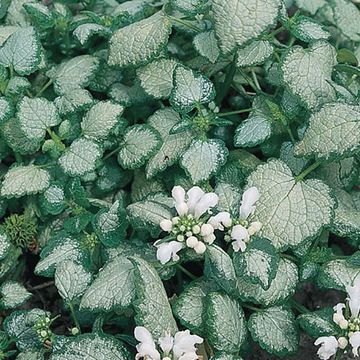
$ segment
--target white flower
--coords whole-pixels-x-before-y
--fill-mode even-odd
[[[255,204],[259,198],[260,196],[258,189],[256,187],[252,187],[248,189],[243,193],[242,198],[240,209],[239,211],[241,220],[246,220],[255,210]]]
[[[245,251],[246,247],[246,242],[250,241],[249,240],[249,234],[247,230],[244,226],[240,225],[235,225],[232,229],[231,234],[231,238],[235,240],[232,244],[233,248],[235,252],[241,251]]]
[[[214,229],[218,229],[222,231],[224,231],[224,227],[228,227],[227,228],[231,226],[232,222],[230,213],[226,212],[221,212],[216,215],[209,218],[211,219],[208,220],[208,224],[212,225]]]
[[[350,336],[349,341],[349,342],[352,347],[352,351],[354,355],[355,356],[359,356],[358,349],[360,346],[360,331],[356,331]]]
[[[158,260],[163,264],[167,263],[171,258],[174,262],[179,260],[179,256],[176,254],[184,247],[183,243],[176,241],[172,241],[168,242],[162,243],[158,245],[157,246],[156,241],[154,245],[158,248],[157,253],[156,255]]]
[[[171,351],[173,347],[174,342],[174,338],[170,335],[167,335],[159,339],[159,343],[160,347],[164,353],[168,355]]]
[[[149,360],[160,360],[160,354],[157,350],[155,344],[155,343],[150,332],[144,327],[139,326],[135,328],[134,333],[135,338],[140,342],[136,347],[137,351],[137,353],[135,357],[135,360],[137,360],[141,358],[145,358]]]
[[[203,224],[201,227],[200,235],[203,236],[207,236],[213,234],[214,230],[215,229],[211,226],[213,225],[207,224]]]
[[[340,349],[344,349],[346,348],[348,344],[348,339],[347,341],[346,337],[340,337],[339,339],[338,337],[338,341],[339,347]]]
[[[162,221],[161,219],[160,226],[163,231],[170,232],[172,230],[173,224],[172,220],[167,219],[163,219]]]
[[[175,357],[175,358],[179,359],[186,360],[190,359],[189,355],[193,356],[191,355],[195,354],[196,356],[196,349],[195,344],[200,344],[204,341],[203,340],[202,338],[196,335],[191,335],[189,330],[184,330],[186,331],[180,331],[176,333],[174,338],[173,353]]]
[[[320,337],[314,342],[315,346],[321,345],[317,353],[320,359],[323,360],[327,360],[331,358],[334,354],[336,354],[338,347],[339,347],[337,339],[333,336],[330,336],[326,337]]]
[[[359,314],[360,310],[360,277],[357,277],[354,282],[354,286],[346,286],[346,290],[348,294],[348,298],[347,298],[349,305],[351,313],[351,317],[353,318],[357,318]]]
[[[333,307],[333,309],[335,312],[333,316],[333,320],[336,324],[340,326],[340,328],[345,329],[348,327],[348,322],[345,318],[343,314],[343,311],[345,308],[346,307],[344,303],[338,303],[337,305]]]
[[[248,228],[249,229],[247,229],[250,236],[251,236],[260,231],[262,227],[262,223],[258,222],[252,222]]]
[[[206,250],[206,245],[202,242],[199,241],[197,245],[194,248],[195,252],[200,255],[204,253]]]

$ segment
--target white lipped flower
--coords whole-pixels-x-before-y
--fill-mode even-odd
[[[331,358],[337,351],[339,347],[338,341],[335,336],[326,336],[328,337],[322,336],[324,337],[320,337],[315,341],[314,345],[316,346],[321,345],[318,351],[317,352],[318,355],[321,360],[327,360]]]
[[[157,341],[154,341],[149,331],[145,328],[140,326],[135,328],[134,334],[136,339],[141,342],[136,346],[137,352],[135,359],[145,358],[148,360],[194,360],[198,359],[198,355],[196,353],[196,344],[200,344],[204,341],[202,338],[196,335],[192,335],[189,330],[179,331],[174,335],[174,337],[169,334],[165,334],[164,337],[159,338]],[[155,347],[157,342],[159,348]]]
[[[343,310],[347,307],[346,306],[344,303],[339,303],[333,307],[333,309],[335,312],[333,316],[333,321],[342,329],[347,329],[348,326],[348,322],[345,318],[343,314]]]
[[[218,195],[212,192],[206,194],[199,186],[194,186],[186,192],[182,186],[175,186],[172,190],[172,196],[177,215],[170,219],[161,219],[160,226],[162,230],[169,233],[174,240],[167,242],[160,240],[154,243],[157,248],[157,258],[163,265],[171,260],[175,261],[179,260],[178,252],[185,247],[192,249],[198,254],[203,254],[206,250],[206,244],[210,245],[214,242],[216,238],[214,234],[214,227],[211,223],[207,221],[212,209],[218,204]]]
[[[359,316],[360,308],[360,277],[357,277],[354,282],[354,286],[346,286],[346,292],[348,293],[348,297],[347,298],[349,306],[351,313],[351,318],[356,318]]]
[[[352,347],[352,351],[353,355],[357,357],[359,356],[359,352],[358,352],[360,345],[360,331],[355,331],[357,332],[352,333],[349,338],[349,342]]]

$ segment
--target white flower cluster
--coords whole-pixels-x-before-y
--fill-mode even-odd
[[[333,309],[334,309],[333,321],[339,326],[340,330],[339,331],[340,335],[337,339],[335,336],[326,336],[320,337],[315,341],[315,345],[321,345],[317,353],[321,360],[327,360],[337,353],[338,349],[342,349],[343,350],[347,348],[349,344],[352,348],[352,352],[355,357],[359,357],[360,337],[360,276],[355,281],[353,286],[347,286],[346,289],[348,295],[346,304],[342,303],[337,304]]]
[[[198,359],[198,355],[196,353],[196,349],[195,345],[203,342],[202,338],[196,335],[191,335],[189,330],[181,331],[177,332],[174,337],[167,334],[163,338],[159,338],[156,344],[150,332],[144,327],[139,326],[135,328],[134,333],[135,338],[140,342],[136,347],[137,353],[134,360],[142,359],[151,360],[194,360]]]
[[[239,210],[239,218],[235,220],[231,218],[230,214],[227,212],[221,212],[215,216],[210,218],[209,222],[215,229],[219,229],[223,231],[228,231],[224,238],[227,241],[234,240],[232,244],[234,252],[245,251],[246,245],[250,240],[250,237],[260,231],[262,224],[259,222],[251,222],[251,217],[254,213],[256,208],[255,204],[258,200],[260,196],[258,189],[255,187],[251,187],[244,192]]]
[[[256,208],[255,204],[260,195],[256,187],[252,187],[244,192],[240,206],[238,219],[232,219],[230,213],[226,212],[221,212],[214,216],[209,217],[213,208],[218,204],[218,196],[214,193],[205,193],[199,186],[194,186],[187,192],[180,186],[175,186],[172,191],[172,196],[174,200],[176,210],[178,215],[170,219],[164,219],[160,222],[160,226],[164,231],[169,233],[171,241],[167,241],[167,239],[161,239],[154,243],[157,248],[157,258],[163,265],[171,260],[175,261],[179,260],[178,252],[186,247],[193,249],[198,254],[203,254],[206,250],[206,245],[211,245],[216,238],[214,234],[214,230],[226,231],[225,240],[228,241],[235,240],[232,244],[234,251],[245,251],[246,245],[249,241],[251,236],[258,232],[261,228],[261,222],[250,222],[251,218]]]

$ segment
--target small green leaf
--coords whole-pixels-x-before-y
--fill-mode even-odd
[[[177,60],[167,59],[161,59],[152,62],[145,66],[138,69],[136,73],[140,80],[141,85],[145,92],[156,99],[167,98],[170,96],[171,91],[173,87],[173,73],[175,68],[177,64]]]
[[[272,54],[274,50],[273,45],[269,41],[261,40],[259,41],[253,41],[248,45],[242,48],[237,51],[237,55],[236,66],[241,67],[245,67],[259,65],[264,63]]]
[[[129,360],[129,355],[127,350],[123,344],[113,336],[109,335],[93,333],[89,333],[70,338],[64,344],[64,345],[57,349],[50,355],[49,360],[88,360],[92,358],[99,360]]]
[[[343,158],[357,152],[360,146],[360,106],[356,106],[339,103],[330,103],[324,105],[321,110],[313,114],[310,118],[309,125],[302,140],[295,146],[295,155],[300,156],[308,156],[315,155],[317,158],[327,160],[334,157]]]
[[[205,322],[207,338],[211,345],[218,350],[230,353],[238,353],[238,352],[246,337],[246,330],[244,313],[238,302],[227,295],[215,292],[206,295],[206,320]]]
[[[46,130],[54,126],[58,125],[61,121],[56,109],[55,105],[51,102],[44,98],[34,98],[24,97],[21,101],[18,106],[17,118],[21,128],[24,133],[28,138],[36,141],[43,140],[46,134]]]
[[[277,0],[268,0],[260,2],[256,0],[214,0],[212,6],[215,31],[219,40],[221,51],[226,54],[232,51],[238,46],[242,46],[250,40],[258,37],[270,27],[275,25],[279,13],[281,2]]]
[[[128,128],[125,133],[122,143],[122,147],[118,155],[118,161],[123,168],[129,169],[133,169],[143,166],[148,159],[154,155],[161,145],[161,138],[159,133],[155,129],[148,125],[135,125]]]
[[[126,214],[125,210],[121,205],[119,199],[113,203],[109,209],[101,210],[97,213],[93,221],[93,227],[95,232],[100,240],[105,246],[112,247],[118,245],[120,241],[124,240],[126,233],[127,223],[126,218]]]
[[[149,159],[146,168],[146,174],[149,179],[159,172],[163,171],[168,167],[172,165],[178,161],[182,153],[187,149],[191,142],[193,137],[192,133],[188,130],[175,134],[170,134],[171,130],[180,120],[180,115],[170,108],[164,108],[166,109],[161,109],[154,113],[148,120],[148,124],[158,131],[162,140],[162,144],[160,148],[153,157]]]
[[[168,333],[172,335],[178,331],[177,326],[172,314],[172,312],[165,289],[159,276],[154,268],[147,262],[140,258],[131,257],[130,259],[134,265],[135,269],[135,278],[136,300],[134,304],[136,314],[135,319],[137,325],[146,327],[150,332],[154,338],[158,339]]]
[[[21,305],[27,301],[33,294],[29,293],[23,285],[17,282],[13,281],[7,281],[2,284],[0,288],[0,307],[7,309],[12,309],[17,307]]]
[[[64,209],[66,205],[64,188],[58,183],[53,183],[40,195],[39,200],[40,206],[47,212],[54,215],[60,214]]]
[[[299,336],[295,323],[295,319],[293,313],[288,309],[278,306],[280,307],[274,307],[261,311],[252,314],[249,319],[248,326],[253,339],[259,343],[261,347],[265,349],[269,353],[281,356],[292,354],[298,350]]]
[[[91,273],[86,270],[83,265],[72,260],[65,260],[58,263],[56,267],[55,274],[55,285],[60,295],[64,300],[71,301],[78,299],[86,290],[90,284],[92,277]]]
[[[312,313],[301,314],[297,319],[302,329],[311,337],[316,338],[322,336],[326,336],[337,335],[338,330],[334,323],[333,318],[334,310],[331,308],[325,308],[318,311],[310,312]]]
[[[77,39],[79,41],[81,45],[85,45],[93,35],[100,35],[106,37],[108,36],[112,33],[109,29],[102,25],[92,23],[88,23],[86,24],[82,24],[77,27],[73,32],[73,34]]]
[[[214,86],[210,80],[204,76],[180,65],[175,68],[174,75],[174,85],[170,97],[170,102],[174,109],[181,112],[189,112],[195,108],[199,104],[203,104],[211,102],[215,96],[215,91]]]
[[[52,13],[46,5],[39,3],[28,2],[23,5],[24,8],[31,18],[33,18],[34,23],[42,29],[46,29],[51,28],[54,24],[54,18]]]
[[[71,176],[82,176],[96,169],[96,161],[101,158],[102,154],[102,150],[99,145],[92,141],[84,138],[81,138],[74,141],[62,156],[58,160],[61,167],[63,168],[64,172]]]
[[[83,132],[83,135],[88,138],[94,140],[101,140],[106,138],[114,127],[118,124],[121,115],[122,115],[124,108],[120,105],[113,103],[110,101],[101,101],[92,106],[91,108],[86,114],[81,123],[81,127]]]
[[[330,224],[333,216],[334,200],[330,194],[330,188],[321,181],[313,179],[296,182],[288,166],[280,160],[269,160],[266,164],[258,166],[248,179],[248,187],[254,186],[258,188],[260,194],[260,198],[256,204],[256,209],[253,220],[261,222],[263,226],[258,235],[270,240],[276,249],[284,249],[298,245],[308,238],[316,237],[324,226]]]
[[[41,59],[41,45],[35,30],[33,27],[23,27],[25,28],[20,28],[10,36],[0,49],[0,63],[6,67],[12,67],[20,75],[29,75],[38,69]]]
[[[292,47],[285,57],[282,64],[283,78],[285,83],[293,94],[299,97],[300,100],[310,109],[316,108],[324,103],[335,100],[335,91],[331,85],[332,81],[331,76],[333,68],[336,64],[336,51],[330,44],[324,41],[316,41],[307,49],[297,46]]]
[[[343,64],[347,64],[352,65],[356,67],[358,66],[358,60],[356,56],[353,52],[346,48],[342,48],[337,51],[337,59],[338,63]]]
[[[29,165],[25,166],[19,165],[21,166],[12,167],[6,174],[2,183],[1,188],[1,195],[8,198],[15,197],[20,197],[25,195],[34,194],[41,192],[49,186],[50,178],[49,172],[34,165]]]
[[[331,36],[330,33],[323,28],[322,25],[310,18],[305,16],[299,16],[294,20],[292,21],[290,30],[294,36],[301,40],[305,42],[312,42],[318,40],[327,40]]]
[[[160,12],[159,12],[143,20],[131,24],[116,31],[110,40],[109,59],[109,65],[116,65],[120,67],[135,66],[146,64],[159,55],[167,43],[171,30],[171,23],[169,19]]]
[[[245,252],[238,252],[233,254],[233,259],[235,270],[238,276],[244,278],[245,280],[255,284],[260,284],[266,291],[270,287],[272,280],[275,278],[278,268],[280,257],[271,242],[266,239],[258,238],[254,238],[246,248]]]
[[[209,31],[200,33],[195,36],[193,41],[195,49],[199,52],[200,55],[206,58],[212,63],[215,64],[220,54],[220,50],[219,49],[217,40],[215,36],[215,32],[212,30]]]
[[[200,140],[194,140],[189,147],[184,153],[180,161],[180,165],[186,172],[194,184],[207,180],[213,175],[217,173],[218,171],[225,163],[229,152],[222,140],[216,139],[209,139],[204,141]]]
[[[125,310],[132,304],[135,295],[133,266],[129,260],[122,256],[117,256],[106,264],[104,268],[101,269],[94,280],[81,299],[80,308],[92,311],[100,311]]]

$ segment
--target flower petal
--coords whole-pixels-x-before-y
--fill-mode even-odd
[[[226,227],[230,227],[232,222],[230,213],[223,211],[225,212],[221,212],[214,216],[210,217],[210,220],[209,218],[208,223],[212,225],[215,228],[213,229],[218,229],[222,231],[224,231],[224,226]]]
[[[175,201],[175,203],[180,203],[185,202],[185,191],[183,187],[181,186],[174,186],[172,190],[172,196]]]
[[[205,193],[200,199],[195,206],[194,214],[195,218],[198,218],[202,216],[202,215],[213,207],[217,205],[219,199],[217,194],[213,193]]]
[[[244,226],[240,225],[235,225],[232,229],[231,234],[231,238],[235,240],[246,240],[250,237],[249,236],[247,229]]]
[[[190,189],[189,190],[187,193],[188,200],[187,201],[188,208],[190,213],[194,214],[195,210],[195,207],[197,203],[205,193],[200,187],[196,186],[195,186]]]
[[[314,343],[316,346],[321,345],[317,353],[320,359],[323,360],[327,360],[331,358],[334,354],[336,354],[338,347],[338,343],[337,339],[333,336],[330,336],[326,337],[319,337]]]
[[[159,344],[164,353],[169,354],[172,349],[174,341],[174,339],[172,336],[168,335],[165,336],[159,339]]]
[[[360,310],[360,277],[357,277],[354,282],[354,286],[346,286],[346,290],[349,296],[348,297],[349,305],[351,312],[352,319],[358,317]]]
[[[355,331],[351,336],[350,335],[349,342],[353,349],[352,350],[354,356],[359,356],[358,349],[360,346],[360,333],[359,331]]]
[[[163,243],[157,246],[158,247],[157,254],[156,253],[157,258],[163,265],[170,261],[171,257],[174,260],[172,261],[176,261],[180,258],[177,256],[177,252],[181,250],[183,248],[183,244],[177,241],[170,241],[172,242]]]
[[[258,189],[256,187],[252,187],[248,189],[243,193],[240,209],[239,211],[240,213],[240,219],[247,219],[251,213],[252,214],[254,212],[256,207],[254,205],[259,198],[260,196]]]

